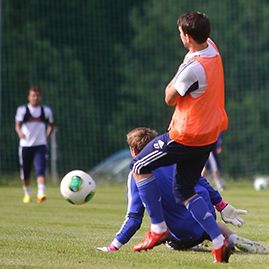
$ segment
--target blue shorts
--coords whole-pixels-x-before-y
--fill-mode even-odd
[[[155,169],[162,166],[166,166],[174,164],[177,166],[174,183],[174,193],[176,198],[180,201],[184,201],[192,196],[196,193],[194,187],[201,175],[202,170],[208,158],[210,152],[214,149],[215,143],[204,146],[186,146],[178,143],[170,139],[168,132],[157,137],[148,143],[144,148],[133,160],[130,165],[130,168],[137,174],[145,174],[150,173]]]
[[[172,236],[170,236],[172,237],[167,239],[168,244],[174,249],[177,250],[186,250],[198,245],[204,241],[207,240],[211,240],[209,236],[209,235],[204,232],[203,232],[200,237],[200,238],[193,239],[184,241],[185,240],[179,240],[175,238]]]
[[[48,156],[47,146],[45,145],[39,145],[41,146],[25,147],[19,147],[20,172],[20,176],[22,180],[31,178],[30,177],[31,169],[32,169],[32,165],[34,165],[36,176],[45,176],[47,162]]]

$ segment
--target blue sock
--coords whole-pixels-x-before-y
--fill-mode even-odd
[[[144,205],[151,220],[151,224],[156,224],[160,223],[164,221],[163,211],[161,203],[161,197],[160,192],[155,178],[153,175],[150,177],[136,182],[139,191],[140,197]]]
[[[212,240],[221,235],[220,229],[219,228],[214,217],[213,216],[204,200],[201,196],[197,195],[196,195],[187,203],[186,207],[190,212],[193,217],[210,237]]]

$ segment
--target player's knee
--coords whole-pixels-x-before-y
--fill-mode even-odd
[[[176,199],[177,202],[185,205],[189,199],[190,200],[196,193],[194,187],[187,187],[185,188],[181,186],[175,186],[174,189],[174,195]]]
[[[36,172],[36,177],[45,177],[45,169],[39,168],[41,169],[37,169]]]
[[[138,174],[133,172],[134,179],[137,181],[140,181],[148,178],[152,176],[152,174],[150,173],[142,174]]]

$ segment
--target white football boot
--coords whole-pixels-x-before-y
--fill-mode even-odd
[[[255,241],[250,240],[242,237],[237,237],[236,239],[235,237],[234,243],[233,241],[235,247],[244,252],[260,254],[268,254],[269,252],[266,246],[264,246],[261,242]]]

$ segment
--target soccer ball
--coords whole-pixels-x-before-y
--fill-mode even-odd
[[[260,191],[266,189],[268,186],[268,182],[266,178],[264,177],[258,177],[256,178],[255,178],[254,182],[254,186],[255,190]]]
[[[69,202],[73,204],[78,205],[83,204],[91,200],[95,193],[96,187],[95,181],[91,178],[91,176],[83,171],[79,170],[73,170],[65,175],[62,180],[60,186],[60,191],[63,197]]]

